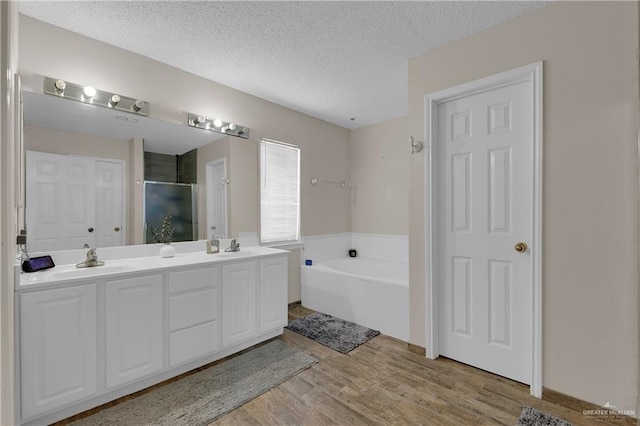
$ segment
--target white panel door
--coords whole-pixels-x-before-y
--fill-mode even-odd
[[[57,250],[80,249],[85,244],[95,247],[95,235],[92,231],[95,227],[95,210],[94,161],[86,158],[27,151],[27,181],[26,190],[27,234],[29,249],[34,252],[48,252]]]
[[[207,237],[210,238],[216,236],[219,238],[227,238],[227,185],[226,162],[226,157],[207,163],[206,168],[206,191],[207,213],[207,225],[209,228],[207,231]]]
[[[530,251],[519,253],[513,247],[519,242],[531,243],[533,223],[532,151],[533,147],[532,94],[529,84],[522,82],[447,101],[438,106],[439,226],[439,340],[440,354],[524,383],[531,383],[532,265]]]
[[[223,290],[222,294],[223,302],[223,319],[222,323],[223,333],[223,346],[229,346],[244,341],[257,335],[257,261],[247,261],[223,265]]]
[[[121,246],[125,244],[124,237],[125,211],[123,204],[123,163],[119,162],[115,162],[95,160],[95,173],[96,181],[95,185],[96,203],[95,235],[97,247],[106,247]]]
[[[21,364],[22,418],[26,419],[35,415],[90,396],[97,392],[97,339],[96,286],[92,284],[66,288],[22,294],[20,298],[20,319],[21,335],[20,350]]]
[[[260,260],[259,283],[260,332],[276,329],[287,325],[288,306],[287,302],[288,278],[288,264],[286,255],[278,258]]]
[[[153,275],[135,278],[111,281],[106,282],[106,382],[107,388],[112,388],[161,370],[163,366],[163,301],[162,275]]]

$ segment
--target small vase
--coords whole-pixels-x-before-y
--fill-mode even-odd
[[[164,258],[169,258],[175,256],[176,252],[176,250],[174,246],[173,247],[170,243],[166,243],[168,244],[165,244],[160,248],[159,255]]]

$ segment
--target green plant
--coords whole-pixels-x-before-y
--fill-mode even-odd
[[[171,213],[167,213],[164,219],[161,228],[150,224],[150,230],[153,237],[156,243],[160,243],[169,244],[172,242],[173,235],[175,228],[172,223],[172,217]]]

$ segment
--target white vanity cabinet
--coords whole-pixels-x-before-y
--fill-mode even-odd
[[[287,298],[288,284],[288,264],[286,255],[279,257],[264,259],[259,261],[259,290],[258,294],[259,304],[259,329],[260,333],[286,326],[288,321],[288,311]]]
[[[257,334],[257,301],[258,293],[257,260],[250,260],[222,265],[223,299],[223,346],[227,347],[251,338]]]
[[[174,366],[203,356],[216,351],[220,348],[220,321],[219,314],[221,309],[220,268],[217,266],[169,273],[169,365]]]
[[[106,389],[112,388],[159,371],[163,369],[163,298],[162,275],[151,275],[111,281],[106,281]]]
[[[20,294],[20,350],[22,401],[22,418],[28,418],[60,406],[74,402],[93,395],[97,392],[97,343],[96,284],[85,284],[72,287]]]
[[[241,253],[228,257],[196,253],[168,260],[148,259],[130,261],[137,266],[132,272],[100,273],[101,269],[77,271],[78,274],[96,273],[92,278],[68,279],[75,269],[55,269],[54,279],[46,281],[47,274],[22,276],[37,284],[17,286],[19,343],[19,400],[20,425],[49,424],[120,397],[127,395],[230,355],[281,334],[287,322],[287,255],[284,251],[268,248],[254,248],[251,255]]]

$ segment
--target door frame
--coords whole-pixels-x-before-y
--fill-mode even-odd
[[[532,284],[531,375],[530,394],[541,399],[542,393],[542,214],[543,193],[542,118],[543,62],[541,61],[435,92],[425,95],[425,136],[427,151],[427,159],[423,182],[428,193],[425,199],[425,250],[426,256],[425,269],[426,353],[427,358],[435,359],[439,356],[438,335],[439,326],[438,297],[439,284],[437,278],[439,273],[438,268],[439,239],[438,230],[439,213],[438,146],[438,104],[521,82],[528,82],[532,95],[532,147],[531,156],[533,175],[533,223],[531,248],[532,264]]]
[[[225,228],[224,233],[219,236],[219,238],[227,238],[229,231],[229,225],[228,221],[229,217],[228,212],[229,203],[228,196],[228,191],[227,187],[228,183],[227,162],[227,156],[214,160],[210,161],[205,164],[206,184],[205,199],[206,197],[206,212],[207,226],[205,230],[205,238],[209,239],[208,234],[213,213],[212,199],[209,195],[213,180],[213,168],[222,167],[226,179],[223,187],[224,191],[225,208],[223,208]]]

